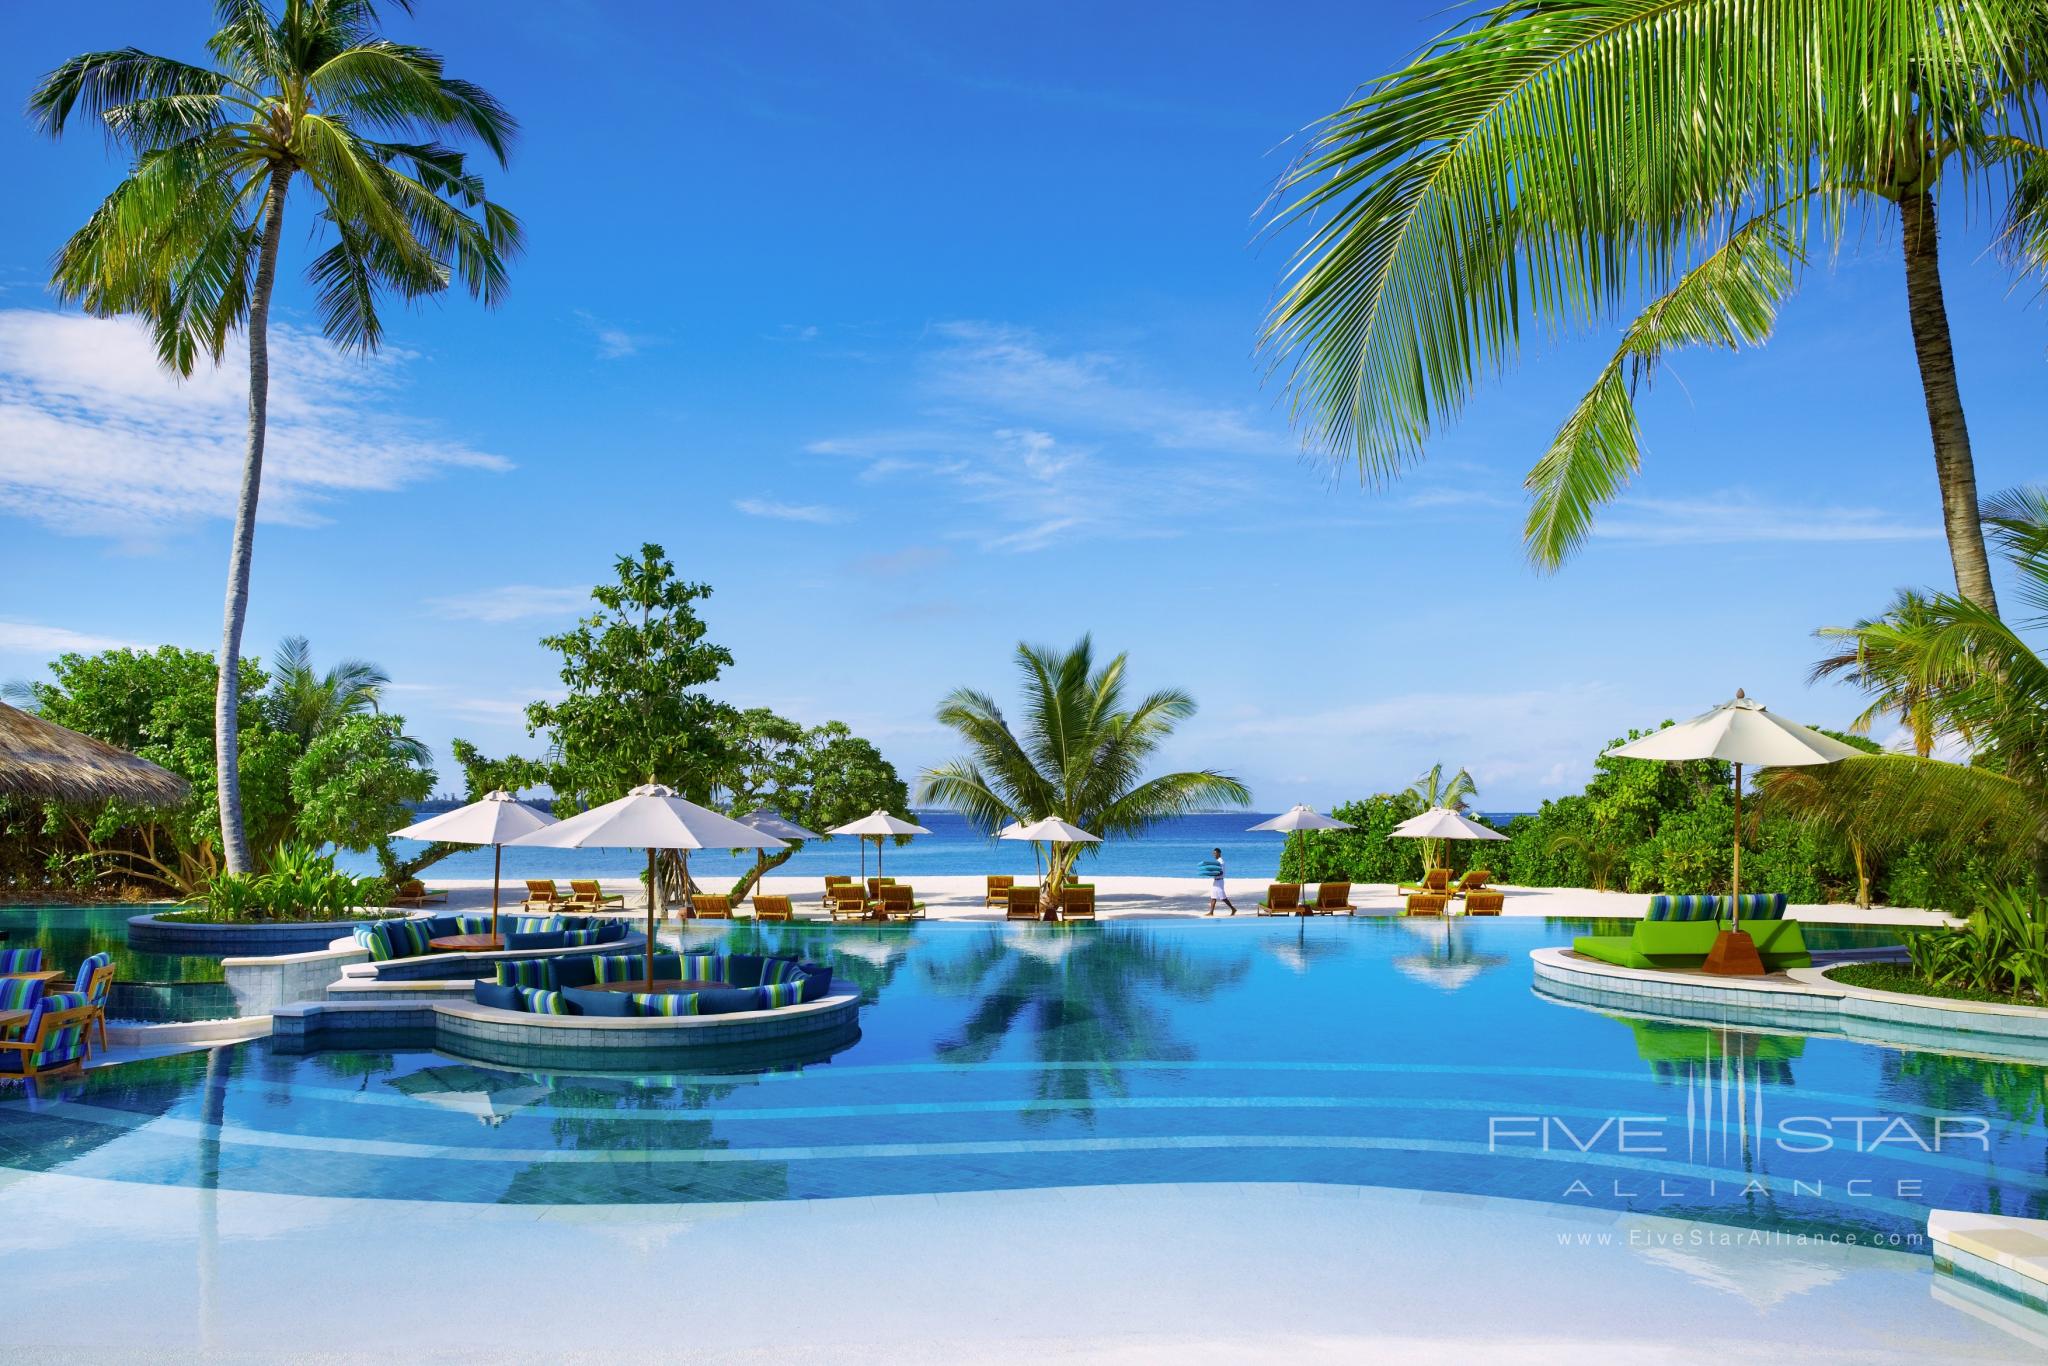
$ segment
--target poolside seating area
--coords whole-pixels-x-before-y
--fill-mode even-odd
[[[0,1031],[0,1075],[29,1075],[81,1065],[90,1055],[93,1029],[97,1028],[102,1047],[107,1046],[105,1015],[115,976],[111,955],[101,951],[82,960],[66,987],[63,971],[45,967],[42,947],[30,946],[0,952]]]
[[[565,958],[500,961],[493,978],[476,980],[473,995],[478,1004],[522,1013],[616,1017],[663,1017],[722,1014],[775,1009],[821,999],[830,991],[833,970],[827,965],[800,962],[795,956],[655,953],[652,966],[655,990],[644,990],[650,967],[645,954],[590,955]]]
[[[1265,897],[1256,907],[1259,915],[1356,915],[1359,908],[1351,903],[1352,882],[1327,881],[1316,885],[1316,895],[1312,898],[1305,897],[1306,883],[1270,883]]]
[[[1627,935],[1576,937],[1571,948],[1582,956],[1623,967],[1665,970],[1700,969],[1724,927],[1723,918],[1732,916],[1751,937],[1765,968],[1774,972],[1813,966],[1798,922],[1784,919],[1789,897],[1781,893],[1746,893],[1733,897],[1713,895],[1652,895],[1644,920],[1638,921]]]
[[[489,936],[492,918],[486,913],[465,913],[457,915],[387,920],[355,928],[354,941],[368,949],[373,962],[426,956],[437,951],[432,941],[457,936]],[[629,930],[623,922],[610,919],[596,921],[587,916],[567,915],[534,916],[501,914],[496,919],[501,944],[467,944],[464,949],[543,950],[594,946],[624,940]]]

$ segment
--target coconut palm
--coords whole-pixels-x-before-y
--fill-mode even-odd
[[[1944,185],[2005,205],[2001,244],[2023,270],[2048,258],[2048,163],[2037,138],[2048,23],[2040,0],[1782,0],[1510,0],[1477,11],[1323,120],[1276,192],[1275,228],[1306,224],[1308,232],[1266,323],[1264,346],[1288,374],[1295,415],[1315,444],[1358,461],[1363,477],[1379,483],[1420,457],[1431,431],[1460,410],[1479,380],[1514,358],[1525,322],[1553,335],[1634,314],[1615,353],[1528,476],[1527,552],[1539,567],[1556,568],[1588,536],[1597,507],[1617,497],[1640,464],[1635,392],[1676,347],[1760,345],[1797,282],[1813,238],[1837,247],[1889,219],[1898,225],[1906,299],[1959,596],[1996,611],[1940,276],[1935,192]]]
[[[953,807],[990,834],[1010,822],[1058,817],[1107,839],[1132,837],[1159,820],[1220,804],[1244,806],[1250,792],[1237,779],[1211,770],[1173,772],[1145,779],[1146,764],[1178,723],[1196,712],[1194,700],[1179,690],[1157,691],[1125,709],[1125,654],[1097,668],[1089,636],[1065,652],[1020,643],[1015,654],[1023,683],[1023,730],[1015,733],[992,696],[970,689],[958,689],[942,701],[936,717],[959,734],[970,753],[923,773],[917,800]],[[1049,918],[1082,845],[1051,845],[1041,902]]]
[[[1415,780],[1403,794],[1422,812],[1439,807],[1461,812],[1469,809],[1470,800],[1477,795],[1476,784],[1467,769],[1461,768],[1447,780],[1444,763],[1438,762]],[[1426,870],[1442,866],[1447,841],[1439,839],[1425,839],[1421,842]]]
[[[316,671],[306,636],[290,636],[281,641],[269,664],[270,683],[262,703],[273,727],[307,742],[345,716],[378,711],[383,688],[391,682],[388,675],[376,664],[357,659],[343,659],[323,674]]]
[[[383,339],[377,299],[384,290],[412,300],[442,292],[456,279],[489,306],[499,301],[522,236],[515,216],[488,199],[483,182],[443,139],[475,139],[502,163],[516,122],[482,87],[449,76],[433,51],[379,37],[377,0],[287,0],[275,11],[262,0],[218,0],[219,27],[207,43],[213,65],[196,65],[128,48],[82,54],[46,75],[29,98],[29,116],[52,137],[87,117],[133,158],[130,173],[58,252],[52,276],[56,294],[96,315],[135,314],[150,326],[161,363],[183,377],[203,354],[218,363],[238,327],[248,340],[249,400],[245,456],[232,539],[216,697],[216,740],[223,850],[230,872],[251,869],[240,799],[236,690],[266,432],[269,379],[268,320],[289,197],[302,186],[318,233],[333,240],[306,267],[322,332],[345,350],[372,352]]]
[[[1878,716],[1894,715],[1910,734],[1914,753],[1923,759],[1931,755],[1936,738],[1933,702],[1926,686],[1914,676],[1912,643],[1934,620],[1929,598],[1915,589],[1901,589],[1885,612],[1876,618],[1860,620],[1852,627],[1825,627],[1815,633],[1822,639],[1841,642],[1841,649],[1817,662],[1810,674],[1813,681],[1839,676],[1872,696],[1872,702],[1850,724],[1855,734],[1867,735]]]

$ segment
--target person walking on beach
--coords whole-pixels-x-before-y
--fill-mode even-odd
[[[1225,884],[1225,866],[1220,848],[1214,848],[1210,859],[1201,864],[1202,872],[1213,879],[1209,907],[1206,914],[1212,916],[1219,901],[1230,907],[1231,916],[1237,914],[1237,909],[1228,897]]]

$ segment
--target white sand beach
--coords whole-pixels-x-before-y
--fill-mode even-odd
[[[1200,878],[1145,876],[1099,876],[1095,881],[1099,919],[1203,919],[1208,909],[1209,882]],[[1641,918],[1650,899],[1646,894],[1571,888],[1521,888],[1504,885],[1504,915],[1522,917]],[[951,875],[917,879],[916,896],[926,904],[928,920],[1001,921],[1003,913],[984,904],[985,880],[975,876]],[[1961,923],[1935,910],[1879,906],[1866,910],[1847,904],[1791,906],[1787,916],[1810,922],[1920,926]],[[768,876],[762,890],[791,897],[798,915],[823,918],[821,876]],[[466,910],[490,905],[489,879],[434,879],[431,868],[423,875],[430,887],[449,890],[449,908]],[[1355,884],[1351,900],[1361,914],[1400,915],[1404,901],[1393,884]],[[1261,879],[1228,879],[1226,885],[1242,918],[1253,915],[1269,884]],[[644,914],[643,884],[636,878],[602,878],[605,892],[624,895],[632,912]],[[524,883],[509,880],[501,887],[502,909],[517,909]],[[725,883],[705,885],[707,892],[724,891]],[[1227,908],[1218,907],[1216,920],[1230,919]]]

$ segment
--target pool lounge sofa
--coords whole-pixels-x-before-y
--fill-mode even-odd
[[[722,1014],[771,1009],[821,999],[829,993],[833,973],[828,965],[800,962],[794,957],[710,953],[684,955],[668,952],[654,955],[653,971],[656,979],[696,979],[721,984],[691,992],[642,992],[596,989],[596,983],[631,983],[644,979],[648,965],[644,954],[616,954],[499,961],[493,979],[477,979],[473,995],[479,1005],[530,1013],[631,1017]]]
[[[386,920],[357,928],[354,940],[369,950],[372,963],[432,954],[431,940],[459,934],[483,934],[491,931],[489,914],[467,914]],[[573,948],[620,942],[628,935],[627,926],[622,921],[571,915],[499,915],[498,927],[507,951]]]
[[[1762,893],[1734,897],[1653,895],[1647,914],[1626,936],[1579,936],[1571,945],[1578,954],[1618,966],[1649,970],[1695,970],[1702,966],[1724,924],[1719,917],[1732,914],[1753,940],[1766,969],[1775,972],[1813,965],[1797,921],[1783,919],[1788,899],[1784,894]]]

